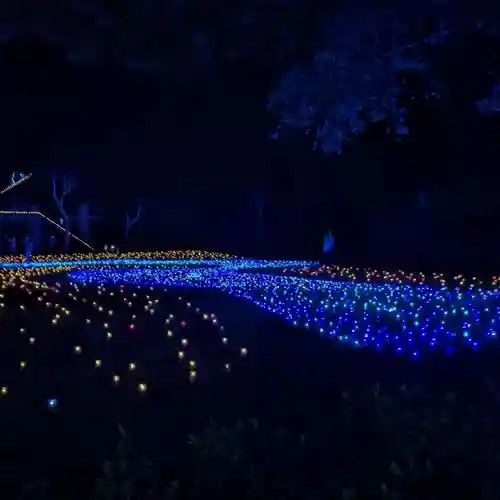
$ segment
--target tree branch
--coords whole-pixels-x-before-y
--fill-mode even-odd
[[[135,216],[132,218],[128,211],[126,212],[125,229],[125,237],[127,238],[129,233],[132,228],[137,222],[142,214],[143,208],[142,204],[139,202],[137,202],[137,207]]]

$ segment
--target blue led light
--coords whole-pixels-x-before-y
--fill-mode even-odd
[[[460,344],[476,348],[486,340],[496,340],[499,323],[500,301],[497,290],[467,289],[401,284],[382,284],[346,282],[250,272],[244,270],[260,267],[250,265],[246,267],[229,266],[190,268],[174,267],[160,268],[80,270],[70,273],[70,280],[86,283],[123,283],[178,287],[215,288],[250,301],[260,307],[279,315],[292,324],[313,330],[351,344],[356,347],[369,346],[377,348],[390,345],[396,352],[419,356],[424,350],[441,348],[448,352]]]
[[[25,262],[0,262],[0,268],[36,268],[69,267],[95,267],[110,266],[131,267],[138,266],[175,267],[198,266],[216,267],[230,269],[293,268],[299,268],[311,266],[316,262],[308,261],[299,261],[279,260],[275,261],[265,260],[241,259],[208,259],[204,260],[186,259],[123,259],[117,258],[114,259],[61,260],[47,261],[39,262],[35,261]]]
[[[51,398],[47,400],[47,405],[49,409],[53,409],[57,407],[58,403],[58,400],[55,398]]]

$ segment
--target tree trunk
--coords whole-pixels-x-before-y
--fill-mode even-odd
[[[90,224],[89,205],[86,203],[81,203],[78,208],[79,213],[78,215],[79,233],[79,237],[88,242],[90,238]]]

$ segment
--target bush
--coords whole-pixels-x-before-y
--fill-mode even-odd
[[[500,485],[496,471],[500,463],[499,432],[495,424],[497,386],[490,380],[485,380],[484,387],[491,398],[474,404],[454,392],[447,393],[443,396],[431,395],[420,387],[401,387],[396,390],[375,385],[353,393],[344,392],[333,412],[335,416],[326,429],[320,425],[315,429],[277,429],[259,420],[243,421],[231,426],[222,426],[213,421],[201,432],[188,438],[188,450],[171,469],[167,470],[141,457],[122,427],[115,456],[102,465],[92,498],[110,500],[238,498],[242,500],[273,499],[340,499],[351,500],[380,498],[389,500],[438,499],[466,495],[470,498],[493,499]],[[49,485],[41,483],[24,489],[25,498],[53,498]]]

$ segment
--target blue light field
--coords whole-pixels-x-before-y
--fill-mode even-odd
[[[266,260],[244,259],[131,259],[115,258],[113,259],[98,259],[64,260],[24,261],[20,262],[0,261],[0,269],[37,268],[78,267],[104,267],[108,266],[125,267],[150,266],[163,267],[215,267],[227,269],[250,269],[273,268],[279,269],[284,268],[301,268],[311,266],[316,262],[308,261],[286,260]]]
[[[187,268],[95,269],[80,270],[69,273],[69,278],[74,282],[101,284],[105,283],[214,289],[245,299],[262,308],[277,314],[295,325],[330,336],[356,347],[369,346],[378,349],[389,347],[398,352],[418,356],[426,350],[444,349],[447,353],[462,345],[477,348],[483,343],[496,340],[499,323],[500,299],[497,292],[476,288],[465,290],[417,285],[380,284],[346,282],[247,272],[226,266],[213,267]]]

